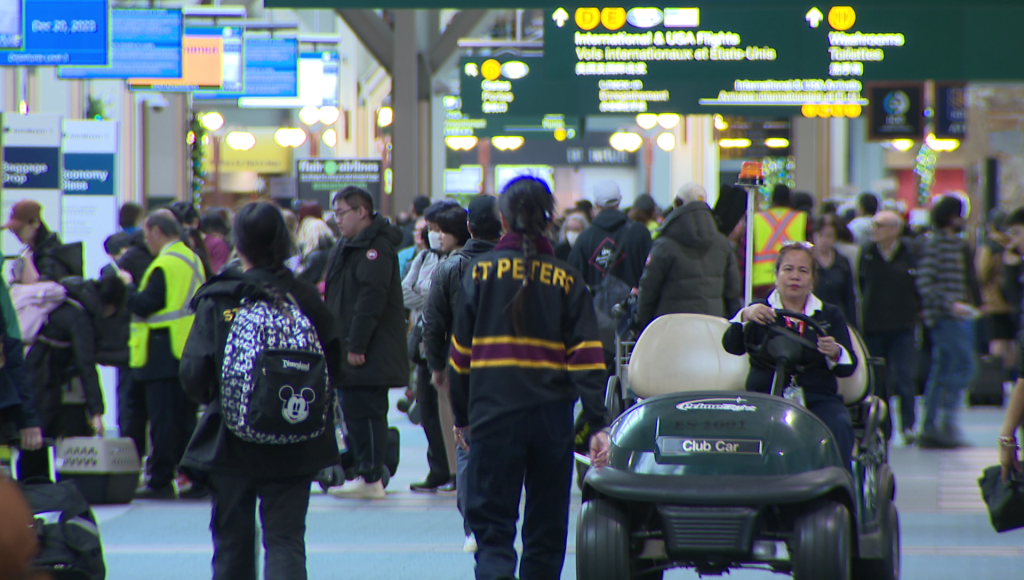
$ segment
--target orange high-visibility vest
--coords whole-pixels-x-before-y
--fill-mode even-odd
[[[781,248],[785,243],[806,241],[807,214],[787,208],[772,208],[767,211],[755,213],[753,232],[753,246],[754,250],[752,280],[753,287],[775,284],[775,263]]]

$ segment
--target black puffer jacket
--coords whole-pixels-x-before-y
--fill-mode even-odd
[[[838,393],[838,378],[851,377],[859,363],[853,347],[847,323],[838,307],[825,303],[812,296],[818,306],[810,315],[845,351],[837,364],[830,364],[822,354],[805,350],[802,370],[798,377],[798,383],[806,392],[834,396]],[[746,326],[750,327],[749,341],[753,344],[761,344],[768,331],[766,327],[752,322],[745,323],[733,322],[722,337],[723,350],[735,355],[746,354],[744,331]],[[747,391],[770,392],[774,378],[774,370],[755,358],[750,358],[751,369],[746,384]],[[817,334],[808,324],[802,327],[802,337],[817,343]],[[784,325],[785,320],[780,319],[777,324]],[[767,303],[759,300],[753,303]]]
[[[63,244],[57,232],[49,232],[40,240],[38,239],[32,253],[35,266],[41,277],[46,280],[59,281],[70,276],[83,276],[83,247],[81,242]]]
[[[331,386],[337,386],[341,380],[340,344],[331,315],[320,299],[316,288],[295,279],[287,269],[274,272],[261,269],[254,269],[247,272],[227,271],[207,282],[197,293],[192,302],[196,315],[180,364],[180,375],[183,387],[191,399],[208,405],[187,448],[182,465],[198,470],[261,479],[307,476],[337,462],[338,452],[333,425],[333,414],[329,413],[329,425],[322,436],[307,442],[285,445],[264,445],[243,441],[230,432],[222,420],[219,385],[224,348],[234,311],[243,298],[267,297],[267,286],[284,293],[290,293],[316,329],[325,353]]]
[[[451,335],[454,319],[461,295],[461,287],[464,271],[475,258],[492,250],[497,242],[470,239],[462,249],[454,252],[438,266],[432,279],[431,289],[425,309],[422,334],[424,348],[429,368],[435,371],[447,369]]]
[[[60,414],[63,386],[76,377],[80,378],[84,392],[86,410],[90,416],[104,413],[104,403],[97,370],[97,339],[95,321],[102,313],[102,305],[93,283],[77,277],[63,278],[63,284],[68,291],[68,299],[50,314],[46,323],[40,330],[36,341],[26,355],[26,365],[30,372],[36,406],[45,430],[56,425]],[[57,432],[49,432],[47,436],[58,436]]]
[[[690,313],[723,316],[738,308],[742,290],[736,258],[728,239],[718,231],[716,221],[710,208],[703,200],[686,204],[672,211],[663,224],[661,234],[654,243],[641,281],[638,311],[640,322],[645,326],[659,316],[674,313]]]
[[[131,274],[135,283],[140,283],[147,269],[154,259],[145,241],[143,229],[132,234],[130,245],[127,247],[125,252],[117,261],[118,266]]]
[[[405,309],[396,248],[402,239],[402,231],[378,213],[371,224],[353,239],[340,241],[332,251],[325,273],[326,289],[325,302],[336,320],[342,343],[345,372],[342,388],[358,386],[402,387],[409,383],[409,363]],[[358,367],[348,366],[347,353],[366,354],[366,363]]]
[[[321,239],[318,247],[303,258],[297,277],[301,280],[312,285],[318,284],[322,278],[326,266],[329,260],[330,254],[334,246],[334,241],[326,237]]]
[[[629,220],[625,213],[617,209],[606,209],[597,215],[590,226],[581,233],[570,253],[567,261],[582,274],[585,285],[594,287],[609,273],[615,276],[632,288],[637,288],[644,269],[644,265],[652,244],[650,233],[646,226]],[[619,246],[623,247],[612,265],[608,263]]]

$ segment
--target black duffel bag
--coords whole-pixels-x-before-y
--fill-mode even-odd
[[[34,569],[48,572],[55,580],[105,580],[105,568],[98,526],[90,506],[74,483],[69,481],[55,483],[22,483],[22,489],[33,514],[35,530],[38,538],[39,550],[33,564]]]
[[[1011,476],[1007,482],[1002,481],[1002,468],[998,464],[985,469],[979,481],[982,496],[988,508],[991,521],[993,528],[1000,533],[1024,527],[1024,474],[1012,471]]]

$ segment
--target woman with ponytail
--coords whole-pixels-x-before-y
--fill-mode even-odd
[[[482,580],[513,578],[518,557],[513,546],[521,494],[525,483],[526,499],[519,578],[530,580],[560,579],[565,556],[575,435],[573,410],[576,399],[581,396],[584,409],[579,421],[592,436],[590,450],[595,467],[606,463],[608,443],[603,400],[606,369],[591,296],[578,271],[556,257],[545,235],[554,214],[554,201],[545,183],[532,177],[522,177],[508,184],[500,199],[501,222],[506,233],[492,251],[477,258],[463,277],[462,302],[456,313],[452,339],[450,385],[458,441],[470,453],[467,473],[466,516],[477,541],[476,578]]]
[[[233,233],[242,268],[228,269],[208,281],[198,292],[192,302],[195,320],[181,359],[180,374],[185,392],[196,402],[207,405],[180,464],[192,473],[207,473],[212,495],[213,580],[257,578],[257,498],[265,557],[263,577],[267,580],[306,580],[305,525],[312,479],[319,470],[337,463],[338,453],[332,413],[322,435],[302,442],[286,444],[262,444],[241,439],[226,425],[221,398],[221,377],[227,338],[243,301],[292,302],[311,322],[325,355],[330,388],[341,384],[341,344],[332,315],[313,286],[295,277],[284,264],[294,254],[291,235],[278,208],[266,201],[246,204],[236,215]]]

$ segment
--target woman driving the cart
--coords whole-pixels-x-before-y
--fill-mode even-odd
[[[736,314],[722,340],[723,349],[734,355],[750,354],[750,370],[746,384],[747,391],[795,394],[802,390],[802,403],[830,428],[846,466],[850,465],[854,436],[850,415],[838,391],[838,378],[852,376],[858,363],[846,322],[839,307],[823,302],[812,293],[816,271],[816,262],[811,244],[801,242],[782,246],[775,264],[776,278],[775,289],[766,301],[756,300]],[[778,364],[784,365],[783,384],[773,389]]]

